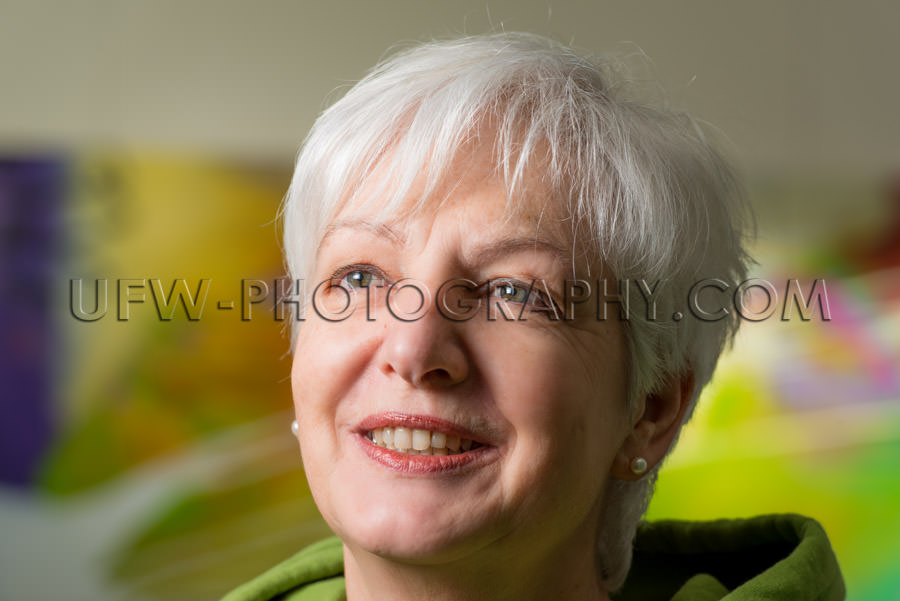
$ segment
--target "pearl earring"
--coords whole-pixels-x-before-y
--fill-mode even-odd
[[[642,457],[635,457],[631,462],[630,467],[631,471],[636,475],[640,475],[646,472],[648,465],[646,460]]]
[[[299,425],[297,421],[298,420],[293,420],[291,424],[291,430],[294,436],[296,437],[299,433]]]

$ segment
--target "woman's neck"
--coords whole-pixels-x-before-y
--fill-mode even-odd
[[[381,601],[388,599],[399,601],[525,601],[550,599],[588,601],[609,601],[608,593],[598,575],[594,545],[592,541],[588,547],[567,545],[564,550],[538,556],[520,551],[514,553],[488,552],[437,565],[412,564],[386,559],[363,550],[344,547],[345,571],[348,601]]]

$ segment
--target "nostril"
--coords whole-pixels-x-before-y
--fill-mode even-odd
[[[416,385],[424,387],[441,388],[451,386],[460,380],[452,371],[442,368],[435,368],[425,372],[417,380]]]
[[[426,377],[441,382],[446,381],[451,379],[451,375],[450,372],[443,368],[439,368],[431,371],[426,374]]]

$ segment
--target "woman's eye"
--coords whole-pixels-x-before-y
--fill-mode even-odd
[[[343,278],[351,288],[365,288],[371,285],[375,277],[372,272],[364,270],[356,269],[346,273]]]
[[[344,287],[354,289],[362,289],[377,285],[383,282],[384,277],[380,271],[375,267],[362,264],[356,265],[349,265],[336,269],[331,275],[330,280]]]
[[[503,300],[511,302],[523,303],[529,300],[529,290],[525,287],[509,283],[500,283],[495,290],[495,295]]]
[[[500,281],[495,284],[491,295],[503,301],[521,304],[536,308],[546,308],[552,303],[544,294],[533,286],[529,286],[522,283],[507,281]]]

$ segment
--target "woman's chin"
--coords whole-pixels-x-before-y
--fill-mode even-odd
[[[472,515],[455,515],[445,507],[428,508],[420,506],[412,507],[388,503],[373,503],[366,512],[356,514],[339,534],[344,541],[354,548],[391,560],[419,564],[440,563],[459,558],[478,546],[488,533],[472,521]]]
[[[382,467],[373,467],[368,460],[362,463],[343,463],[332,474],[327,496],[315,498],[332,528],[346,542],[377,555],[405,561],[431,561],[460,556],[496,531],[498,520],[489,518],[498,514],[490,493],[490,482],[496,482],[495,470],[480,469],[453,476],[439,477],[432,475],[417,476],[385,474]]]

